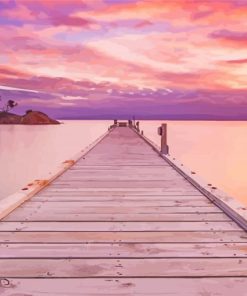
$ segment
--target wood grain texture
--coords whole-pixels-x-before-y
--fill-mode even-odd
[[[53,277],[70,278],[80,278],[121,277],[196,277],[213,277],[217,276],[228,277],[247,277],[247,258],[188,258],[164,259],[160,258],[154,259],[148,259],[144,258],[140,259],[90,259],[29,259],[25,258],[21,259],[14,258],[12,259],[0,259],[0,277],[20,277],[24,278],[28,277],[47,278]]]
[[[120,201],[134,201],[136,200],[141,202],[144,201],[150,201],[148,202],[155,201],[153,202],[161,201],[166,202],[173,201],[181,204],[185,200],[189,200],[191,196],[191,198],[197,202],[195,199],[199,195],[191,195],[191,193],[186,195],[185,194],[163,195],[158,194],[154,195],[147,195],[149,194],[144,195],[141,193],[135,193],[137,194],[122,192],[74,192],[52,192],[48,193],[44,193],[38,196],[35,196],[35,199],[32,199],[32,202],[45,202],[43,201],[51,202],[56,201],[54,202],[75,201],[115,201],[113,200]],[[203,196],[199,196],[201,201],[206,200],[208,204],[212,204],[212,202],[208,200]]]
[[[136,231],[181,231],[235,231],[239,231],[240,229],[233,221],[227,222],[186,222],[182,221],[178,222],[112,222],[77,222],[73,221],[69,222],[57,222],[53,221],[49,222],[46,221],[42,222],[14,222],[4,221],[0,223],[0,231]]]
[[[44,244],[46,243],[38,244],[16,244],[0,243],[0,258],[71,258],[141,258],[174,258],[213,257],[229,257],[242,258],[247,257],[247,247],[246,243],[200,243],[196,244],[182,243],[138,243],[114,243],[102,244],[98,243],[78,244]]]
[[[78,209],[64,209],[52,211],[43,211],[42,209],[35,211],[31,210],[27,211],[22,211],[25,213],[25,217],[21,211],[13,214],[8,217],[6,217],[5,221],[83,221],[87,222],[100,221],[104,222],[107,221],[127,221],[125,222],[133,221],[143,221],[150,222],[161,221],[165,222],[188,221],[192,222],[193,221],[199,222],[200,221],[212,221],[216,222],[223,221],[232,221],[223,213],[166,213],[156,210],[149,209],[151,210],[146,209],[146,213],[141,210],[137,210],[131,214],[127,213],[117,213],[113,214],[109,213],[87,213]]]
[[[180,231],[172,232],[167,231],[165,232],[160,231],[148,232],[142,232],[138,231],[134,232],[79,232],[71,231],[67,232],[61,231],[62,232],[41,231],[37,232],[33,231],[15,231],[11,232],[5,231],[0,233],[0,242],[3,243],[46,243],[61,243],[65,244],[70,243],[126,243],[199,243],[237,243],[239,242],[246,243],[247,235],[244,231],[213,231],[215,232],[207,231],[187,231],[178,232]]]
[[[172,295],[187,296],[236,295],[245,296],[247,281],[247,234],[218,207],[192,185],[166,161],[155,152],[145,141],[129,128],[116,128],[111,132],[68,170],[30,200],[25,203],[0,222],[0,278],[0,295],[81,295],[82,290],[85,295]]]
[[[48,208],[51,207],[64,208],[62,207],[72,208],[76,207],[83,208],[110,208],[108,209],[114,208],[127,207],[131,208],[154,207],[158,208],[173,207],[189,207],[194,208],[199,207],[199,208],[203,207],[212,208],[210,209],[216,208],[215,212],[216,211],[222,211],[213,205],[212,202],[205,199],[187,199],[183,200],[178,198],[173,200],[172,199],[164,200],[151,200],[153,199],[148,200],[144,199],[145,200],[132,200],[130,199],[124,200],[117,198],[113,198],[109,200],[99,200],[92,197],[90,200],[75,202],[68,200],[68,202],[54,203],[39,203],[33,202],[32,204],[34,208],[38,208],[43,206]],[[23,207],[19,207],[22,209],[30,208],[30,203],[26,203]]]
[[[234,295],[242,296],[246,296],[247,278],[240,278],[228,277],[226,278],[216,277],[214,278],[128,278],[115,278],[99,279],[95,278],[79,279],[70,279],[66,278],[60,279],[51,278],[33,279],[27,279],[19,278],[15,279],[3,280],[0,289],[2,296],[25,296],[29,295],[42,296],[60,295],[73,296],[81,296],[83,290],[83,295],[96,296],[94,295],[114,296],[118,295],[125,296],[135,295],[142,296],[161,296],[230,296]]]
[[[49,202],[37,204],[36,202],[27,204],[24,208],[22,207],[18,208],[21,210],[26,209],[24,210],[35,211],[37,210],[42,211],[70,211],[68,212],[75,211],[81,213],[105,213],[109,214],[140,213],[152,213],[156,212],[163,213],[224,213],[219,209],[213,205],[197,206],[177,206],[165,205],[161,206],[155,205],[157,206],[152,205],[142,206],[142,200],[140,206],[133,204],[120,203],[120,205],[114,205],[114,203],[108,206],[108,202],[97,204],[95,207],[93,202],[90,206],[84,206],[84,202]]]

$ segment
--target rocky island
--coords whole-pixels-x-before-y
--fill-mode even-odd
[[[45,113],[37,111],[27,110],[25,115],[18,115],[4,111],[0,113],[0,124],[16,124],[33,125],[37,125],[56,124],[60,124],[60,122],[56,120],[52,119],[47,115]]]

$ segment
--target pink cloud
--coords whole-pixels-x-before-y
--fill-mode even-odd
[[[73,27],[86,27],[88,28],[96,22],[92,21],[78,17],[64,16],[56,16],[51,19],[52,24],[56,25],[54,26],[59,26],[63,25]]]
[[[242,59],[230,60],[226,61],[226,63],[233,64],[247,64],[247,57],[246,59]]]
[[[16,70],[7,66],[1,66],[0,64],[0,78],[1,76],[4,77],[23,77],[27,76],[27,74],[23,72]]]
[[[245,42],[243,43],[247,42],[247,32],[237,31],[232,31],[224,29],[220,30],[213,31],[213,32],[209,34],[209,37],[216,39],[220,39],[228,41],[237,42],[241,42],[239,43]]]
[[[19,4],[21,5],[17,5],[15,8],[7,10],[3,10],[1,14],[11,19],[23,20],[27,21],[31,21],[35,20],[36,16],[35,15],[32,11],[27,8],[27,6],[23,5]]]
[[[135,26],[135,28],[141,28],[149,26],[153,24],[152,22],[146,20],[138,22]]]
[[[213,14],[214,14],[215,11],[211,9],[207,10],[201,11],[198,11],[192,12],[191,19],[194,20],[198,20],[209,17],[210,16]]]

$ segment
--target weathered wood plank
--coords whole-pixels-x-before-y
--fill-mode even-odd
[[[234,222],[52,222],[6,222],[4,221],[0,223],[0,231],[112,231],[175,231],[173,232],[180,231],[232,231],[236,230],[239,231],[240,227]]]
[[[191,189],[186,189],[174,187],[166,188],[150,188],[148,187],[144,189],[143,187],[135,187],[131,188],[127,187],[120,187],[116,188],[104,187],[97,188],[93,187],[88,187],[76,188],[70,187],[68,188],[64,187],[60,187],[56,188],[53,186],[47,186],[47,188],[41,191],[43,192],[40,193],[51,192],[65,192],[68,194],[70,194],[74,192],[82,194],[85,193],[109,194],[113,193],[116,194],[121,193],[135,195],[135,194],[140,195],[146,195],[144,194],[150,195],[150,193],[154,195],[159,195],[163,194],[170,195],[186,195],[184,194],[191,195],[191,194],[198,195],[199,191],[193,187],[189,188]]]
[[[178,222],[185,221],[215,221],[230,221],[232,220],[223,213],[163,213],[158,211],[151,213],[134,213],[130,214],[126,213],[117,213],[113,214],[105,213],[87,213],[84,211],[80,212],[80,209],[74,209],[71,211],[67,209],[59,209],[50,211],[38,210],[34,210],[18,209],[13,213],[7,216],[3,221],[88,221],[86,222],[93,221],[140,221],[138,222],[145,221],[145,222],[152,221],[161,221],[165,222],[170,221]]]
[[[122,171],[110,170],[112,171],[106,170],[85,170],[69,171],[64,175],[60,176],[58,179],[59,181],[66,180],[76,181],[81,180],[99,180],[103,181],[114,180],[124,181],[135,180],[139,181],[143,180],[154,181],[163,181],[182,180],[184,181],[184,177],[183,177],[176,172],[174,172],[171,167],[170,170],[164,171],[158,170],[154,168],[151,170],[141,170],[141,172],[139,168],[135,170]]]
[[[86,190],[88,191],[71,191],[68,189],[67,191],[63,190],[44,190],[35,196],[31,201],[35,201],[39,198],[46,197],[66,197],[70,196],[77,197],[100,197],[104,198],[115,197],[135,199],[145,199],[152,200],[163,199],[167,200],[174,199],[180,199],[199,197],[203,199],[207,198],[196,191],[186,193],[175,191],[160,192],[156,192],[150,193],[152,192],[135,191],[131,192],[131,191],[94,191]]]
[[[181,243],[173,244],[164,243],[138,244],[134,243],[102,244],[99,243],[95,244],[91,243],[87,244],[37,244],[2,244],[0,246],[0,258],[86,258],[141,258],[183,258],[206,257],[229,257],[242,258],[247,257],[247,243],[212,243],[208,244],[204,243],[192,244],[187,243],[185,244]]]
[[[84,206],[85,202],[81,202],[29,202],[22,206],[17,209],[16,212],[23,210],[36,211],[55,211],[53,212],[62,211],[66,211],[67,213],[73,211],[73,213],[79,212],[80,213],[86,213],[117,214],[121,214],[125,213],[129,214],[136,213],[195,213],[223,213],[220,209],[210,204],[207,206],[163,206],[143,206],[141,202],[139,207],[138,204],[133,204],[133,203],[128,206],[125,205],[125,203],[121,203],[120,206],[112,204],[108,206],[108,202],[102,204],[102,206],[93,206],[93,202],[90,202],[92,206]]]
[[[43,278],[60,277],[64,278],[107,277],[186,277],[213,277],[218,276],[227,277],[247,277],[247,258],[191,258],[163,259],[161,258],[153,259],[104,259],[20,259],[0,259],[0,277],[18,277],[22,278],[31,277]]]
[[[67,243],[132,243],[216,243],[247,242],[247,234],[243,231],[213,231],[215,232],[205,231],[201,232],[199,231],[185,232],[187,231],[165,232],[160,231],[156,232],[113,232],[73,232],[75,231],[67,232],[53,232],[49,231],[45,232],[21,231],[15,232],[0,232],[0,243]]]
[[[92,198],[93,199],[83,200],[79,199],[77,200],[72,196],[70,200],[69,196],[68,198],[63,200],[64,207],[81,207],[79,208],[88,207],[110,207],[108,208],[115,207],[115,208],[124,207],[139,208],[140,206],[145,207],[183,207],[197,207],[207,207],[216,208],[212,202],[206,199],[198,200],[180,200],[178,199],[173,201],[171,200],[167,200],[158,201],[149,199],[149,201],[145,200],[124,200],[117,198],[109,198],[109,200]],[[36,203],[33,198],[34,208]],[[47,208],[51,204],[47,202]],[[25,205],[21,208],[24,209]]]
[[[125,176],[121,175],[115,175],[113,174],[111,175],[104,173],[104,175],[102,176],[92,173],[92,175],[87,174],[79,174],[76,176],[67,175],[59,178],[57,181],[62,183],[65,182],[71,182],[73,183],[83,181],[95,182],[100,181],[105,182],[110,181],[114,182],[116,181],[125,182],[132,181],[130,182],[137,181],[143,181],[152,182],[150,181],[158,182],[158,181],[162,182],[166,182],[173,181],[173,183],[175,178],[177,183],[179,180],[184,181],[183,177],[181,177],[173,176],[172,174],[168,177],[167,177],[160,175],[159,176],[151,175],[141,176],[135,177],[131,174]]]
[[[107,154],[101,154],[103,155],[97,157],[95,156],[94,155],[85,159],[81,162],[82,165],[86,164],[88,165],[90,164],[95,165],[99,164],[106,165],[113,165],[111,164],[118,165],[151,165],[149,166],[156,165],[160,165],[161,161],[161,160],[155,157],[153,158],[149,156],[144,155],[139,157],[134,157],[122,158],[121,154],[115,156],[117,157],[113,158],[108,158]],[[143,158],[147,157],[147,159],[146,160]]]
[[[88,164],[82,163],[84,164],[78,164],[78,163],[72,167],[71,170],[75,170],[79,169],[80,170],[84,168],[101,168],[110,167],[114,168],[123,167],[129,167],[129,168],[133,167],[138,167],[141,169],[146,169],[150,167],[150,165],[148,164],[132,164],[134,163],[121,164],[121,166],[118,165],[120,164],[110,163],[112,164],[107,163],[103,164],[102,163],[97,164],[97,163]],[[166,162],[162,162],[158,164],[153,164],[152,167],[156,167],[159,168],[165,166],[166,168],[166,166],[170,167],[170,165]],[[121,158],[121,155],[120,156]]]
[[[120,161],[116,159],[116,160],[101,160],[105,157],[102,156],[102,158],[98,159],[91,160],[91,159],[86,160],[85,159],[83,164],[87,165],[91,165],[90,164],[95,166],[98,165],[118,165],[116,166],[126,165],[131,166],[131,165],[135,166],[138,165],[147,166],[151,166],[160,165],[160,160],[156,161],[144,161],[138,160],[140,161],[130,160],[126,160]]]
[[[88,279],[70,279],[66,278],[60,279],[51,278],[41,279],[24,279],[20,278],[7,280],[3,280],[0,289],[2,296],[26,295],[45,296],[57,295],[76,296],[81,296],[83,290],[83,295],[96,296],[94,295],[114,296],[118,295],[123,296],[137,295],[142,296],[147,295],[158,296],[200,296],[230,296],[235,295],[242,296],[246,296],[247,279],[230,277],[226,278],[217,277],[215,278],[136,278],[114,278],[102,279],[98,278]]]
[[[185,189],[194,189],[194,187],[188,183],[183,180],[179,181],[180,180],[172,181],[146,181],[148,180],[143,181],[143,180],[140,181],[136,180],[124,181],[117,180],[119,181],[89,181],[91,180],[83,181],[84,180],[78,181],[68,181],[64,180],[62,181],[56,180],[49,186],[54,188],[61,187],[71,188],[70,187],[77,189],[76,188],[111,188],[111,189],[116,188],[128,187],[129,188],[164,188],[169,189],[169,188],[178,190],[180,189],[184,190]]]
[[[123,154],[116,155],[116,157],[114,158],[108,158],[108,154],[102,154],[102,155],[98,157],[92,156],[82,160],[80,163],[81,166],[97,166],[97,165],[102,166],[112,166],[116,165],[121,166],[160,166],[162,163],[162,159],[154,157],[155,158],[150,158],[150,156],[144,155],[139,157],[139,160],[137,156],[133,157],[123,158]],[[77,168],[80,168],[80,166],[77,166]]]
[[[55,199],[63,198],[67,197],[67,201],[71,201],[70,204],[74,204],[78,206],[85,206],[85,204],[90,203],[92,204],[96,202],[101,203],[101,207],[105,204],[107,206],[113,206],[119,203],[134,206],[136,205],[141,206],[143,202],[143,207],[145,207],[145,202],[149,207],[151,203],[156,207],[163,206],[170,206],[179,204],[183,204],[192,203],[188,206],[212,206],[212,204],[215,208],[219,208],[213,204],[210,200],[204,197],[199,196],[188,196],[184,197],[174,196],[169,197],[157,196],[133,196],[125,195],[127,196],[117,195],[96,196],[98,195],[93,196],[87,195],[82,196],[73,194],[69,196],[65,194],[53,195],[48,196],[44,196],[45,197],[50,199],[50,201],[55,200],[57,201],[57,205],[62,204],[66,205],[66,203],[62,201],[60,202]],[[37,200],[37,196],[30,201],[20,206],[31,205],[35,206],[42,204],[42,205],[47,204],[49,207],[49,202],[45,202]],[[73,202],[73,199],[78,199],[77,201]],[[40,195],[41,199],[43,196]]]
[[[119,151],[114,151],[114,149],[112,145],[110,145],[105,151],[100,153],[96,153],[96,149],[93,150],[92,153],[88,154],[79,161],[80,164],[83,164],[88,161],[92,161],[92,164],[95,160],[98,161],[103,161],[105,165],[106,165],[108,161],[114,161],[116,160],[121,162],[128,161],[126,162],[131,161],[133,160],[137,162],[149,163],[150,162],[156,162],[160,164],[161,159],[154,153],[148,153],[148,150],[143,151],[139,150],[139,154],[138,152],[134,153],[129,150],[126,144],[127,149],[123,149],[119,150],[119,145],[117,145],[115,149]],[[112,153],[108,153],[110,148]],[[103,146],[100,147],[101,151],[103,147]],[[121,156],[121,158],[118,157]]]
[[[124,165],[120,166],[112,164],[113,165],[106,165],[108,164],[102,165],[88,165],[80,164],[80,162],[77,162],[76,164],[71,167],[68,171],[71,172],[78,171],[76,170],[85,171],[95,170],[100,171],[104,171],[106,170],[115,171],[119,172],[128,170],[129,171],[135,170],[138,172],[141,170],[146,171],[153,170],[153,167],[148,166],[144,165]],[[173,170],[169,164],[164,160],[162,160],[162,162],[158,165],[154,165],[155,169],[162,171],[166,171],[171,169]]]
[[[76,177],[79,173],[86,176],[93,174],[98,175],[102,177],[102,174],[112,175],[113,177],[117,175],[118,176],[124,176],[129,177],[127,176],[132,175],[132,178],[136,178],[144,176],[158,176],[169,177],[171,173],[171,175],[176,176],[181,178],[181,176],[178,172],[174,171],[172,167],[164,165],[160,166],[144,166],[146,167],[140,166],[85,166],[79,166],[75,165],[69,169],[66,173],[67,175],[71,176]]]

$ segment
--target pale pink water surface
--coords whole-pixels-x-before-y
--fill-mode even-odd
[[[35,179],[43,178],[49,171],[54,169],[62,162],[72,157],[84,148],[90,144],[97,138],[107,131],[108,127],[112,121],[63,121],[65,124],[57,125],[36,126],[14,125],[0,125],[0,199],[12,193],[21,188]]]
[[[244,203],[247,205],[247,175],[246,171],[247,165],[247,122],[227,121],[166,121],[168,125],[168,142],[170,149],[170,154],[180,160],[181,162],[208,182]],[[141,123],[141,127],[144,131],[146,136],[154,141],[155,143],[160,144],[160,138],[157,134],[157,127],[161,121],[147,121]]]
[[[106,131],[112,121],[64,121],[64,124],[57,126],[28,126],[0,125],[0,199],[14,192],[33,180],[41,178],[63,161],[69,158],[87,146],[94,140]],[[168,124],[168,140],[170,148],[170,154],[181,160],[181,162],[201,176],[208,182],[225,191],[230,195],[247,204],[247,177],[246,173],[247,163],[247,122],[225,122],[203,121],[166,121]],[[158,144],[160,139],[157,133],[157,128],[162,121],[141,121],[140,126],[146,136]]]

